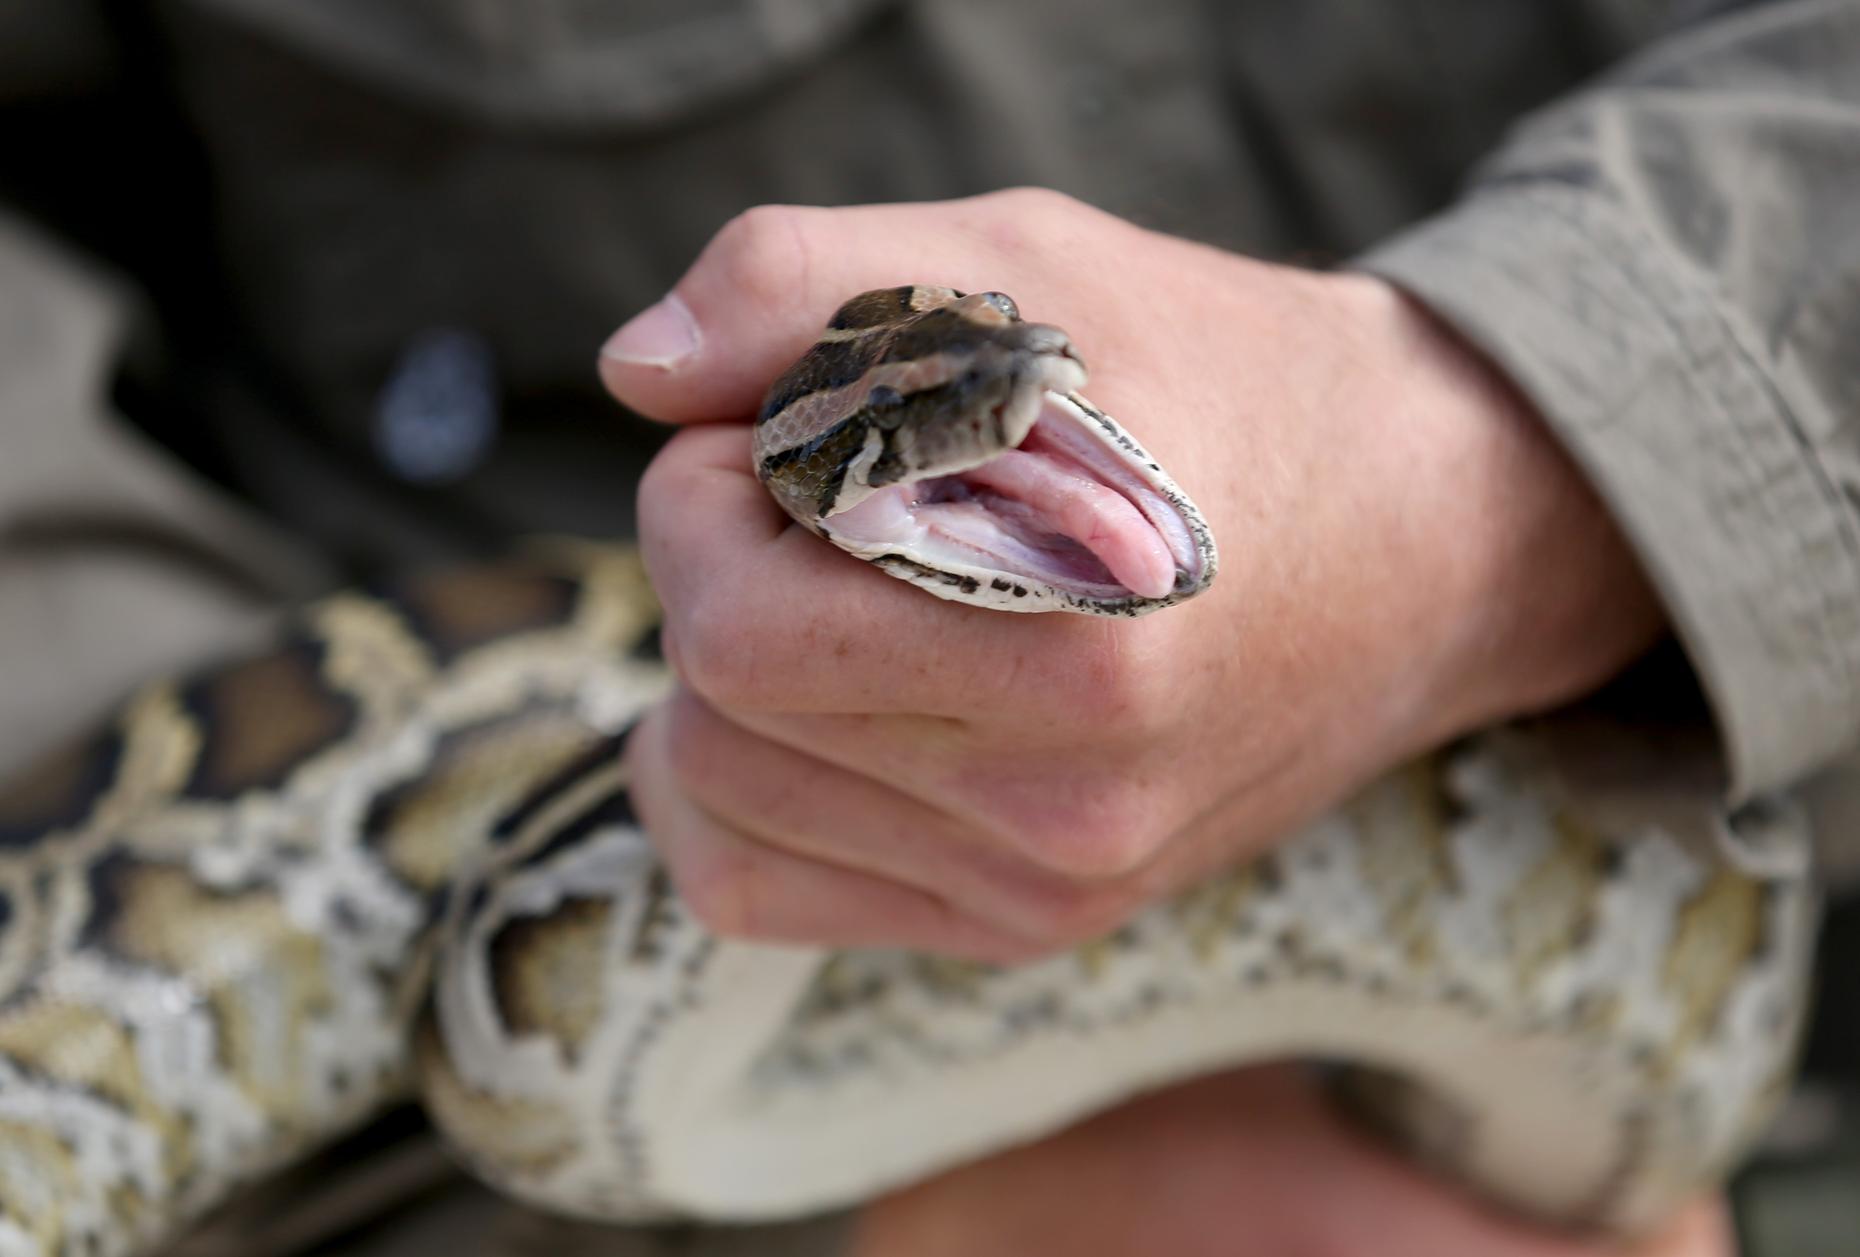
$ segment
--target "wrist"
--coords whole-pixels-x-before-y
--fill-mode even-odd
[[[1379,278],[1335,276],[1374,364],[1364,402],[1401,421],[1365,425],[1394,435],[1411,470],[1386,482],[1427,547],[1411,589],[1431,605],[1421,618],[1432,625],[1432,650],[1421,650],[1427,693],[1419,736],[1426,741],[1573,701],[1605,683],[1650,647],[1665,630],[1664,612],[1635,554],[1609,511],[1532,403],[1482,354],[1426,308]]]

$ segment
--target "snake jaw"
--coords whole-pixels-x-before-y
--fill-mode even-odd
[[[773,386],[755,427],[756,470],[773,496],[798,522],[841,547],[945,598],[1005,609],[1139,615],[1182,600],[1207,587],[1217,566],[1213,543],[1199,512],[1149,455],[1112,420],[1078,395],[1086,380],[1085,365],[1062,329],[1021,320],[1016,305],[1002,294],[919,288],[867,293],[844,305],[818,344]]]
[[[1206,588],[1216,569],[1214,547],[1198,511],[1121,429],[1077,394],[1043,393],[1020,444],[952,473],[886,486],[832,517],[829,536],[834,543],[942,596],[999,608],[1136,615],[1178,602]]]

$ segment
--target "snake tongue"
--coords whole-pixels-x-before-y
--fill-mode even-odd
[[[1025,594],[1028,588],[1055,590],[1080,605],[1125,606],[1131,598],[1157,602],[1205,580],[1206,570],[1188,523],[1171,498],[1142,474],[1148,457],[1104,423],[1094,422],[1074,399],[1047,391],[1021,444],[954,473],[887,486],[828,519],[831,538],[845,549],[875,559],[902,559],[930,572],[987,577],[996,589]]]
[[[1162,598],[1174,588],[1177,563],[1164,539],[1132,502],[1116,490],[1087,475],[1081,466],[1041,453],[1010,450],[964,474],[963,479],[972,487],[990,490],[1031,510],[1053,534],[1071,539],[1095,555],[1117,582],[1142,598]]]

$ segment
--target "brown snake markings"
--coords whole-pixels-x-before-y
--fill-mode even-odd
[[[1207,880],[1086,949],[1008,970],[880,951],[817,955],[711,939],[683,907],[632,821],[619,743],[670,681],[652,646],[658,615],[636,554],[621,548],[560,544],[524,561],[421,580],[384,596],[344,593],[310,608],[279,650],[133,695],[106,731],[0,791],[0,1257],[145,1252],[237,1187],[333,1138],[416,1087],[471,1165],[501,1187],[559,1209],[611,1218],[768,1217],[832,1206],[1054,1127],[1142,1088],[1260,1057],[1295,1054],[1349,1063],[1367,1103],[1420,1155],[1519,1210],[1624,1232],[1643,1227],[1732,1164],[1787,1080],[1815,908],[1806,880],[1760,879],[1673,835],[1603,827],[1563,785],[1490,739],[1399,769],[1262,860]]]
[[[308,614],[310,640],[184,686],[155,685],[130,702],[114,729],[0,800],[8,908],[0,948],[11,983],[0,1011],[0,1065],[46,1094],[73,1097],[150,1142],[148,1158],[125,1158],[108,1181],[86,1181],[88,1149],[50,1123],[0,1111],[0,1213],[45,1252],[73,1251],[84,1233],[116,1252],[147,1244],[246,1178],[320,1143],[404,1090],[416,1059],[426,1094],[460,1142],[498,1148],[488,1173],[546,1175],[583,1154],[585,1137],[557,1104],[483,1091],[457,1074],[422,992],[434,920],[473,910],[472,869],[498,834],[495,861],[521,872],[572,856],[581,816],[630,817],[596,769],[617,759],[606,739],[662,680],[656,661],[631,659],[653,615],[630,553],[581,551],[528,586],[510,571],[423,587],[419,613],[345,594]],[[1722,868],[1674,901],[1674,935],[1651,970],[1677,1010],[1658,1035],[1622,1024],[1630,996],[1595,973],[1571,985],[1570,960],[1611,927],[1601,919],[1635,861],[1561,809],[1490,923],[1502,969],[1461,965],[1442,906],[1478,890],[1453,835],[1445,760],[1409,768],[1357,800],[1330,832],[1200,886],[1068,962],[1009,972],[887,953],[844,954],[825,966],[753,1068],[755,1083],[784,1105],[863,1063],[904,1062],[948,1076],[1053,1036],[1088,1038],[1205,1000],[1210,987],[1363,986],[1389,1009],[1458,1005],[1471,1015],[1639,1055],[1647,1086],[1697,1089],[1685,1072],[1766,949],[1790,945],[1795,901]],[[706,962],[680,950],[690,926],[659,873],[632,909],[586,895],[510,916],[484,937],[496,1003],[510,1033],[552,1039],[571,1063],[607,1015],[585,975],[599,968],[615,929],[641,969],[675,961],[696,982]],[[218,1074],[189,1095],[150,1073],[151,1007],[179,974],[210,1049],[190,1067]],[[1347,875],[1368,895],[1350,928],[1287,913],[1289,889]],[[371,880],[295,906],[289,872],[323,861],[369,871]],[[381,758],[371,786],[340,805],[289,806],[331,786],[364,752]],[[509,588],[573,593],[530,600],[522,617],[466,612],[470,590]],[[637,688],[591,724],[581,678],[603,668]],[[673,986],[630,1050],[641,1062],[691,1005]],[[230,726],[283,703],[294,713],[236,753],[216,745]],[[1638,1174],[1657,1131],[1623,1138],[1621,1181]],[[376,1029],[346,1050],[332,1046],[330,1030],[361,1013]],[[618,1134],[619,1156],[650,1183],[645,1137]],[[1174,934],[1184,961],[1129,979]],[[1776,1064],[1748,1104],[1773,1100]],[[615,1193],[616,1208],[653,1214],[653,1206]],[[1614,1199],[1597,1187],[1588,1207],[1604,1217]],[[622,1109],[633,1100],[623,1080],[610,1092]]]

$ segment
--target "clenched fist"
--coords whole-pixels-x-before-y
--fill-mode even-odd
[[[602,374],[615,396],[645,415],[686,426],[648,472],[640,494],[641,543],[666,610],[665,643],[683,689],[635,735],[639,810],[693,910],[722,934],[839,945],[898,945],[995,960],[1031,956],[1105,932],[1159,896],[1260,849],[1388,765],[1477,724],[1561,702],[1608,678],[1660,632],[1659,610],[1611,521],[1522,400],[1462,344],[1380,280],[1275,267],[1147,232],[1052,193],[1017,191],[953,203],[846,209],[760,208],[727,225],[666,300],[627,324],[603,351]],[[1222,549],[1222,576],[1201,599],[1137,621],[991,612],[937,601],[826,545],[782,515],[752,473],[747,426],[764,392],[850,294],[911,281],[1010,293],[1030,319],[1066,327],[1092,368],[1089,396],[1132,429],[1202,508]]]

